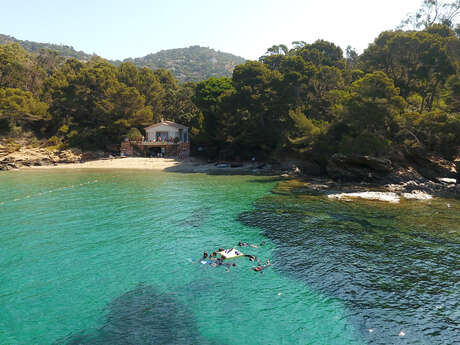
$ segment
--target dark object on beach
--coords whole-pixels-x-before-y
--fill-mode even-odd
[[[241,167],[244,165],[241,163],[231,163],[230,166],[232,168],[236,168]]]

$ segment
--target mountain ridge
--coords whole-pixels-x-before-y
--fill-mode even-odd
[[[105,59],[116,66],[129,61],[139,68],[145,67],[153,69],[164,68],[170,70],[180,83],[192,81],[195,82],[207,79],[211,77],[231,77],[234,67],[245,62],[245,59],[230,53],[218,51],[208,47],[202,47],[198,45],[194,45],[184,48],[178,48],[161,50],[155,53],[151,53],[141,57],[131,57],[120,60]],[[88,61],[97,54],[89,54],[83,51],[78,51],[71,46],[60,44],[46,43],[24,40],[20,40],[8,35],[0,34],[0,44],[13,43],[17,43],[26,50],[33,53],[37,53],[42,49],[55,50],[58,54],[68,58],[74,58],[84,61]]]

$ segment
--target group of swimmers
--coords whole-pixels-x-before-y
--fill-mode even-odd
[[[218,251],[213,251],[210,255],[204,250],[202,258],[200,262],[203,264],[209,264],[214,267],[223,266],[225,267],[228,273],[230,267],[235,267],[237,263],[232,263],[224,262],[225,258],[221,255],[222,256],[218,257],[218,253],[226,251],[222,248],[219,248]],[[247,254],[243,254],[244,257],[248,257],[250,262],[257,262],[257,266],[251,268],[256,272],[260,272],[262,275],[264,269],[270,266],[270,260],[268,259],[266,260],[266,264],[262,265],[259,259],[255,255]],[[258,248],[261,246],[265,245],[265,242],[261,242],[259,246],[256,245],[240,241],[237,246],[244,247]]]

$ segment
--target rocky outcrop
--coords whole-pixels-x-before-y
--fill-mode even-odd
[[[444,159],[440,157],[431,156],[426,154],[420,153],[411,152],[406,154],[406,161],[422,176],[430,180],[434,180],[440,177],[447,178],[456,178],[456,173],[455,164]]]
[[[384,159],[370,156],[334,154],[328,162],[326,170],[327,170],[327,175],[334,179],[346,181],[371,180],[388,175],[393,169],[391,161],[388,159]]]
[[[63,150],[57,150],[53,151],[46,148],[21,147],[17,150],[12,151],[2,150],[0,154],[0,170],[2,171],[16,169],[23,167],[38,166],[55,165],[61,163],[76,163],[81,161],[82,155],[81,151],[75,149]]]

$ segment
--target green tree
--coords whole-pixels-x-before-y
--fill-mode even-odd
[[[341,48],[330,42],[323,40],[318,40],[311,44],[307,44],[301,45],[291,50],[288,54],[295,55],[300,55],[305,61],[310,62],[317,66],[325,66],[336,67],[340,69],[343,69],[345,65],[345,61],[343,56],[343,52]]]
[[[421,113],[426,108],[431,111],[435,99],[439,94],[440,89],[450,75],[455,73],[455,64],[447,52],[446,45],[447,41],[439,35],[426,32],[383,32],[375,41],[361,56],[365,71],[381,70],[394,80],[396,86],[400,88],[401,94],[405,99],[415,92],[423,98],[420,107]]]
[[[435,0],[424,0],[420,8],[414,13],[408,14],[404,20],[403,19],[398,29],[408,28],[409,29],[418,29],[423,28],[425,29],[437,23],[446,25],[450,27],[453,27],[456,18],[460,13],[460,0],[449,1]]]
[[[380,135],[384,137],[390,135],[390,128],[397,115],[403,112],[405,105],[405,100],[399,95],[399,91],[394,85],[392,80],[382,72],[378,71],[367,75],[353,83],[348,97],[344,100],[342,116],[342,121],[349,127],[351,135],[357,135],[365,132],[371,134]]]
[[[221,78],[210,78],[204,81],[197,83],[194,96],[193,101],[203,114],[203,123],[204,135],[212,142],[217,145],[225,141],[225,124],[223,123],[222,112],[222,98],[228,96],[233,90],[231,78],[223,77]]]
[[[0,87],[9,88],[18,88],[32,92],[35,97],[39,95],[43,81],[46,77],[46,73],[37,63],[34,58],[16,43],[8,43],[10,44],[0,45]]]
[[[47,119],[48,115],[47,111],[48,107],[46,103],[41,102],[33,96],[31,92],[13,88],[0,88],[0,119],[8,121],[10,130],[19,131],[22,128],[30,127],[38,121]]]

